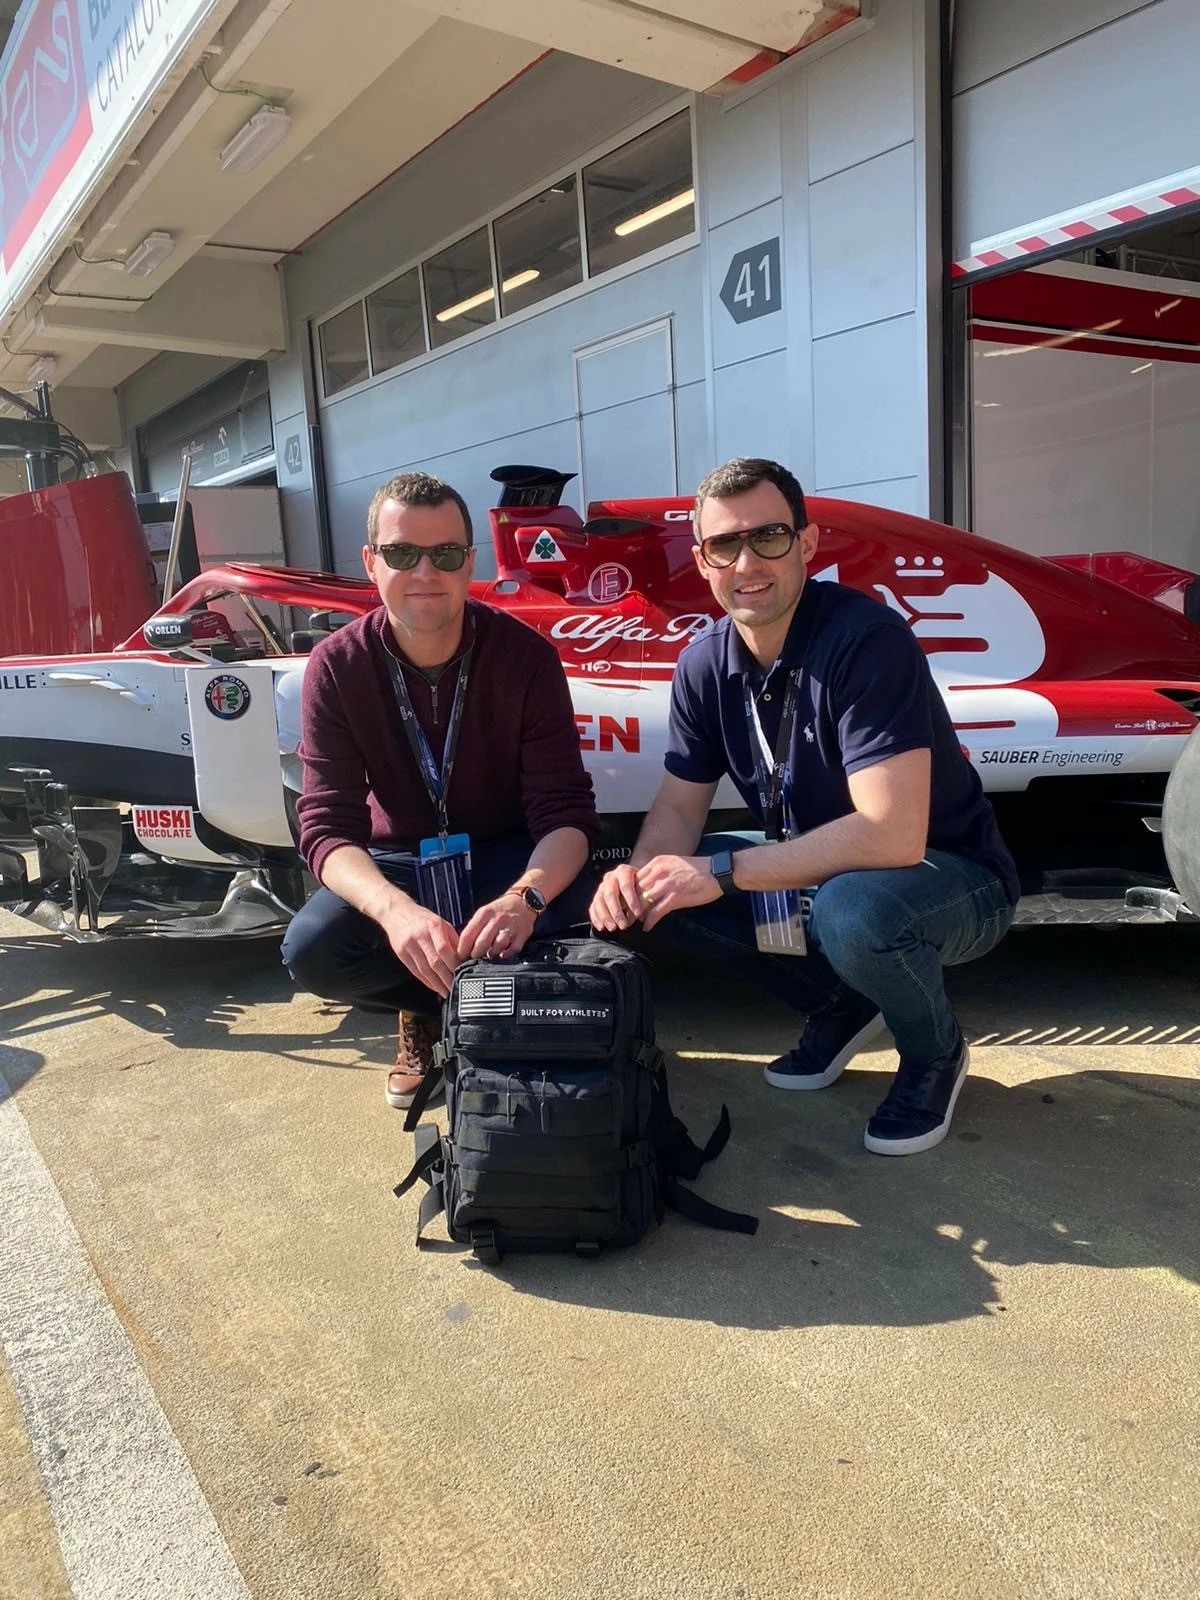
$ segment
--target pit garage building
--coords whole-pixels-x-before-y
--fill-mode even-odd
[[[173,496],[187,454],[195,486],[255,488],[277,527],[232,552],[354,572],[370,493],[391,472],[421,466],[450,478],[483,520],[495,465],[528,461],[576,473],[567,500],[689,492],[710,465],[738,452],[780,457],[815,491],[946,519],[1039,554],[1127,549],[1194,572],[1200,564],[1200,158],[1194,82],[1200,7],[1184,0],[653,0],[29,0],[0,7],[12,27],[0,68],[0,386],[26,395],[48,381],[55,414],[152,494]],[[4,463],[6,490],[24,486],[18,463]]]

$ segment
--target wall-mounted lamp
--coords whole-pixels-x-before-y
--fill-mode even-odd
[[[34,384],[41,382],[52,382],[58,368],[58,357],[50,354],[40,354],[32,361],[27,372],[27,382]]]
[[[246,173],[258,166],[286,137],[291,127],[291,116],[283,107],[267,105],[262,107],[244,124],[219,153],[218,166],[223,172]]]
[[[149,233],[132,249],[124,261],[124,270],[128,275],[147,276],[159,267],[168,258],[175,248],[174,237],[168,232],[157,230]]]

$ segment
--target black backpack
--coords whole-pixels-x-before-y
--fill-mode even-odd
[[[702,1150],[670,1108],[663,1055],[655,1046],[649,971],[641,955],[601,938],[532,941],[514,960],[470,960],[458,969],[445,1009],[443,1038],[406,1118],[405,1129],[416,1130],[417,1160],[394,1194],[402,1195],[421,1177],[431,1186],[420,1206],[417,1245],[428,1223],[444,1210],[451,1239],[471,1246],[478,1260],[496,1265],[505,1251],[574,1250],[582,1256],[597,1256],[602,1247],[634,1244],[670,1208],[710,1226],[752,1234],[758,1219],[713,1206],[680,1185],[720,1152],[731,1134],[727,1108]],[[445,1136],[417,1119],[444,1077],[450,1126]]]

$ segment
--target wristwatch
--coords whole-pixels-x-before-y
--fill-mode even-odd
[[[733,853],[727,850],[716,852],[710,859],[711,870],[724,896],[736,891],[734,879]]]
[[[547,907],[546,897],[537,888],[527,885],[515,885],[507,892],[519,895],[528,909],[536,915],[543,913]]]

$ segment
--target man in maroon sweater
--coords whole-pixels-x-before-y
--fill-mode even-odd
[[[469,957],[515,955],[532,935],[586,922],[591,883],[586,865],[598,831],[591,781],[584,768],[565,674],[553,646],[525,624],[467,596],[475,555],[468,507],[450,486],[423,473],[408,473],[384,483],[370,504],[364,562],[383,605],[315,646],[305,672],[302,711],[303,794],[298,803],[302,854],[322,886],[294,919],[284,940],[283,959],[298,985],[328,998],[400,1011],[400,1046],[385,1092],[392,1106],[408,1106],[430,1063],[440,1010],[458,964]],[[418,901],[415,860],[422,839],[469,834],[475,910],[460,931]]]

